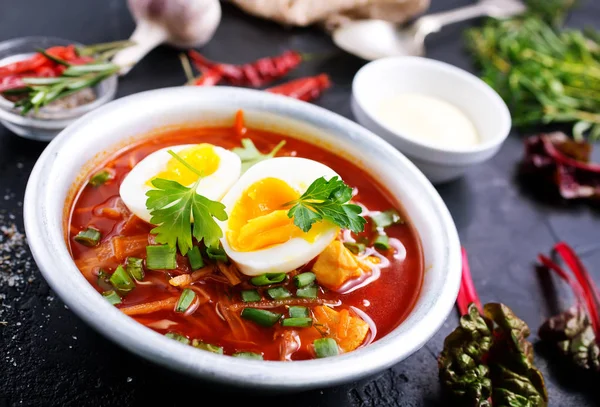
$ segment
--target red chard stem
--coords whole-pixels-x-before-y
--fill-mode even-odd
[[[598,291],[594,283],[585,267],[573,249],[564,242],[560,242],[555,245],[554,250],[560,255],[571,270],[581,287],[584,297],[585,302],[592,326],[596,335],[597,340],[599,340],[600,328],[600,319],[599,310],[600,302],[598,298]]]
[[[600,302],[597,288],[583,264],[573,249],[564,242],[559,242],[554,246],[554,250],[568,266],[572,276],[569,275],[563,268],[546,256],[540,254],[538,258],[542,265],[548,269],[553,271],[562,279],[567,282],[573,291],[577,298],[579,305],[585,308],[596,337],[596,340],[600,340],[600,316],[599,312]]]
[[[462,275],[459,293],[457,299],[457,305],[461,315],[466,315],[468,312],[468,306],[472,303],[474,303],[482,314],[482,306],[474,285],[471,274],[466,250],[462,247],[461,251],[462,255]]]

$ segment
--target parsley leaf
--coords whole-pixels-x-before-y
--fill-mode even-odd
[[[172,247],[177,246],[183,256],[193,247],[192,236],[199,241],[204,240],[206,247],[219,247],[219,240],[223,235],[222,230],[213,218],[223,221],[228,218],[223,203],[213,201],[196,193],[196,189],[201,179],[201,174],[169,149],[170,154],[199,176],[198,180],[189,188],[182,185],[175,181],[158,178],[151,181],[154,188],[146,193],[147,198],[146,206],[152,216],[150,222],[158,226],[152,229],[150,233],[155,234],[157,242]],[[192,216],[194,221],[192,226]]]
[[[345,229],[349,229],[356,233],[363,232],[366,220],[360,215],[363,209],[360,206],[348,203],[352,197],[352,188],[346,185],[337,175],[328,181],[321,177],[314,181],[300,198],[287,204],[292,206],[288,212],[288,217],[294,218],[294,224],[305,232],[309,231],[315,222],[323,220],[327,220]]]
[[[258,163],[267,159],[273,158],[281,148],[285,145],[286,141],[282,140],[270,153],[266,154],[261,153],[256,147],[252,141],[252,140],[248,138],[241,139],[242,147],[238,147],[231,150],[239,156],[242,161],[242,172],[246,171],[252,166]]]

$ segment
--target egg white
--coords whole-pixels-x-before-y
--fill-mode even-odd
[[[150,222],[151,216],[146,206],[146,192],[153,188],[148,185],[148,181],[164,170],[168,162],[174,158],[166,151],[171,150],[176,153],[180,151],[194,146],[194,144],[172,146],[161,149],[147,156],[132,169],[122,182],[119,192],[123,201],[130,211],[146,222]],[[239,178],[241,173],[241,159],[234,153],[221,147],[213,146],[215,152],[220,158],[218,167],[215,172],[201,179],[196,190],[198,194],[202,195],[211,200],[219,201]]]
[[[230,259],[234,261],[242,273],[249,276],[254,276],[266,273],[287,273],[307,263],[323,251],[337,236],[339,228],[333,224],[319,235],[312,243],[300,237],[294,238],[284,243],[260,250],[244,252],[234,250],[227,241],[228,221],[219,222],[225,236],[221,240],[223,247]],[[300,194],[304,193],[307,189],[317,178],[324,177],[327,181],[338,174],[324,164],[309,159],[293,157],[279,157],[263,161],[253,166],[245,172],[233,186],[221,201],[226,206],[226,210],[229,215],[242,195],[251,185],[265,178],[276,178],[285,182]]]

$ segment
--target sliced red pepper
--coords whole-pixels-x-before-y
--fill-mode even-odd
[[[10,75],[12,76],[7,76],[0,78],[0,93],[10,90],[23,88],[27,86],[22,80],[19,75]]]
[[[0,77],[4,77],[10,75],[25,73],[25,72],[32,71],[41,66],[48,60],[39,54],[36,54],[30,58],[5,65],[0,67]]]
[[[41,66],[34,71],[34,76],[37,77],[53,77],[58,76],[62,73],[56,69],[52,67],[48,66]]]

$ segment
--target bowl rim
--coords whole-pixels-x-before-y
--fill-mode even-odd
[[[116,74],[105,79],[99,84],[100,88],[105,90],[100,94],[98,94],[96,99],[88,103],[69,109],[69,114],[58,118],[40,118],[29,116],[23,116],[11,110],[12,103],[0,96],[0,119],[5,120],[16,125],[48,130],[54,130],[64,128],[77,119],[87,113],[105,104],[110,101],[115,97],[118,87],[118,75]],[[48,42],[54,43],[58,45],[73,44],[77,46],[84,46],[84,44],[59,37],[49,36],[25,36],[10,39],[0,42],[0,53],[5,52],[16,46],[27,45],[31,43]],[[14,54],[0,59],[0,66],[2,66],[4,60],[9,59],[12,61],[14,57],[22,55],[24,57],[29,54]]]
[[[449,63],[421,56],[393,56],[379,59],[369,62],[359,69],[352,81],[352,96],[357,106],[371,121],[396,138],[411,145],[412,147],[426,150],[433,154],[473,155],[486,152],[495,149],[506,140],[512,127],[512,119],[509,108],[497,92],[481,79],[475,75],[463,69]],[[389,65],[402,65],[409,66],[413,65],[421,67],[424,72],[433,73],[443,71],[469,83],[485,96],[485,100],[490,102],[490,109],[497,109],[502,125],[495,131],[494,136],[489,139],[472,146],[465,146],[454,148],[441,147],[434,143],[407,136],[395,130],[377,118],[372,109],[362,101],[360,89],[363,83],[369,76],[376,75],[381,67]]]
[[[209,380],[252,389],[295,391],[329,386],[355,380],[380,372],[417,351],[437,332],[454,306],[460,282],[460,244],[455,225],[445,204],[430,182],[410,161],[388,143],[354,122],[324,108],[294,99],[257,90],[223,87],[214,88],[176,87],[146,91],[116,100],[84,116],[59,134],[45,149],[35,165],[27,184],[24,201],[24,218],[26,235],[34,258],[47,282],[72,311],[99,332],[121,346],[140,356],[176,370]],[[412,182],[431,199],[432,213],[441,228],[438,232],[445,266],[444,281],[440,283],[439,295],[432,300],[423,318],[414,323],[413,329],[395,334],[403,324],[381,339],[361,349],[332,358],[290,362],[248,360],[201,352],[191,347],[172,340],[138,323],[104,300],[82,275],[71,260],[68,269],[76,269],[68,278],[64,278],[64,254],[58,253],[51,240],[63,231],[52,231],[52,214],[43,200],[53,191],[52,179],[48,179],[49,169],[58,165],[57,156],[63,146],[90,123],[95,123],[106,114],[135,106],[136,101],[148,101],[154,99],[163,103],[170,98],[180,97],[182,93],[229,103],[234,98],[253,104],[255,110],[266,111],[273,107],[280,115],[311,124],[317,123],[335,128],[341,134],[351,132],[364,139],[404,168],[412,178]],[[68,255],[64,238],[57,244]],[[189,351],[197,352],[191,358]]]

